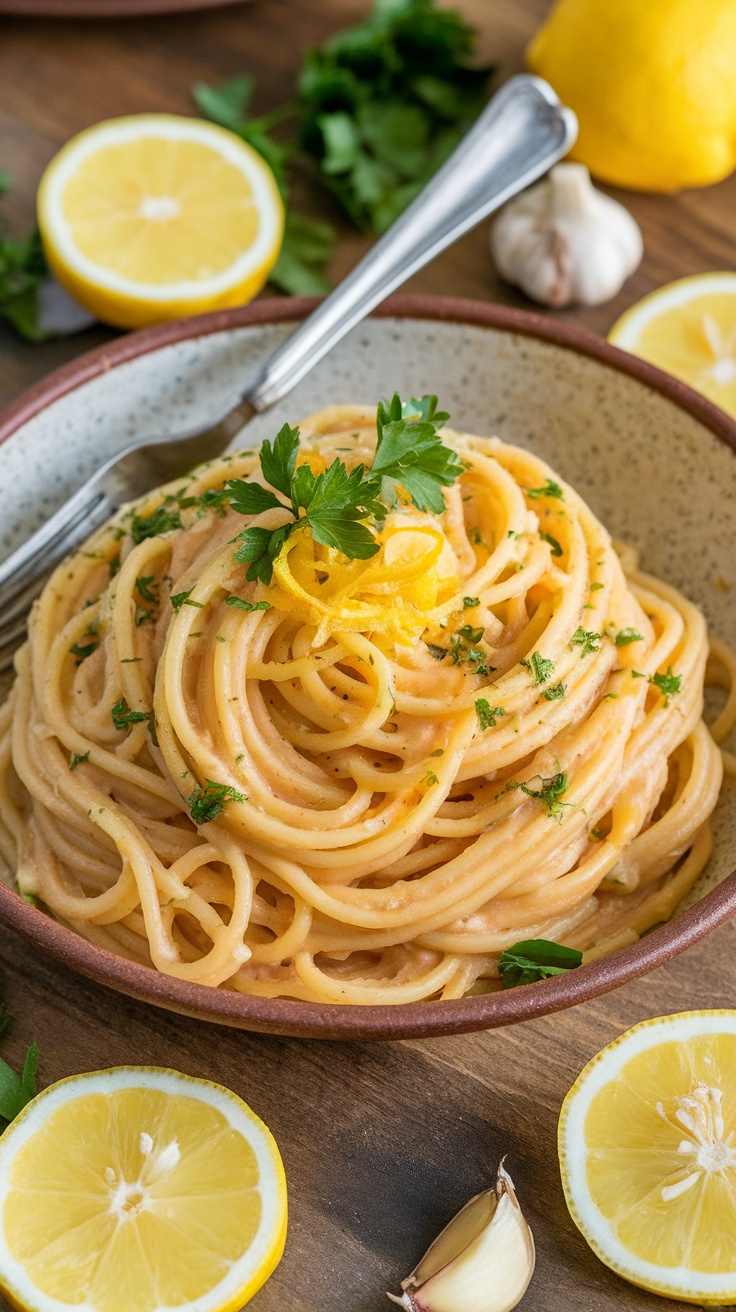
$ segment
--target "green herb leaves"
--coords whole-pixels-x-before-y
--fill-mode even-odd
[[[441,488],[454,482],[464,468],[454,450],[444,445],[437,431],[450,416],[437,410],[437,397],[429,396],[403,404],[397,394],[389,401],[380,402],[377,411],[377,450],[370,472],[360,465],[351,471],[337,456],[326,471],[315,475],[307,464],[296,465],[300,443],[299,430],[285,423],[272,444],[265,440],[259,453],[262,475],[272,490],[237,478],[226,483],[232,509],[244,515],[254,515],[270,509],[289,510],[292,520],[273,530],[256,525],[243,531],[235,558],[240,563],[248,562],[247,580],[270,584],[274,561],[290,534],[299,526],[308,526],[316,543],[336,549],[352,559],[368,559],[380,549],[366,519],[382,521],[400,483],[419,509],[440,513],[445,508]],[[276,491],[290,503],[286,507]]]
[[[195,600],[191,600],[191,594],[194,589],[193,588],[171,596],[170,601],[175,613],[178,614],[183,605],[203,609],[204,604]]]
[[[69,770],[73,772],[81,764],[88,760],[90,755],[90,750],[83,754],[78,754],[75,752],[71,752],[69,763]]]
[[[188,800],[191,816],[195,824],[199,825],[207,823],[215,819],[222,811],[227,801],[231,800],[242,803],[247,800],[245,796],[229,785],[223,785],[207,779],[203,787],[199,787],[193,791]]]
[[[377,447],[371,470],[372,475],[391,479],[403,486],[418,509],[440,515],[445,509],[441,486],[451,486],[463,471],[463,465],[456,453],[442,442],[437,430],[449,421],[449,414],[437,411],[437,397],[429,396],[403,404],[395,393],[390,402],[380,401],[377,410]]]
[[[551,549],[551,553],[553,557],[561,557],[563,554],[563,550],[561,545],[558,540],[551,535],[540,529],[539,532],[539,537],[549,545]]]
[[[38,231],[35,227],[25,239],[13,240],[7,236],[4,223],[0,220],[0,315],[10,322],[23,337],[34,342],[42,341],[47,335],[39,321],[38,304],[38,287],[48,271]],[[10,184],[10,176],[6,170],[0,170],[0,195],[6,191]]]
[[[148,516],[133,515],[130,530],[133,542],[136,545],[148,538],[183,528],[178,505],[176,509],[169,508],[166,504],[162,504]]]
[[[568,790],[568,777],[566,773],[560,772],[547,779],[539,779],[540,787],[536,788],[531,785],[536,781],[532,780],[526,782],[508,781],[504,789],[497,796],[496,801],[506,793],[518,789],[531,798],[541,801],[547,808],[546,814],[548,818],[552,818],[561,823],[564,810],[569,808],[571,804],[560,801],[561,796]]]
[[[597,652],[600,648],[602,638],[602,634],[591,631],[585,631],[580,625],[570,639],[570,646],[579,646],[581,649],[580,655],[584,656],[591,653]]]
[[[497,723],[497,717],[505,716],[506,712],[502,707],[491,707],[487,699],[480,698],[475,700],[475,708],[480,730],[483,732],[491,727],[495,727]]]
[[[518,942],[501,954],[499,961],[499,970],[504,987],[513,987],[533,983],[578,967],[582,964],[582,952],[545,939],[535,939]]]
[[[251,602],[236,596],[231,595],[226,600],[225,604],[230,607],[239,609],[251,613],[257,611],[265,611],[271,609],[270,603],[266,601]]]
[[[634,642],[643,640],[643,635],[633,628],[625,628],[618,631],[614,637],[614,642],[617,647],[628,645]]]
[[[303,148],[320,162],[321,178],[360,229],[383,232],[438,168],[483,106],[491,68],[472,68],[468,61],[473,49],[473,32],[459,13],[436,9],[432,0],[377,0],[369,16],[360,25],[331,37],[322,48],[308,53],[300,79],[300,141]]]
[[[543,486],[536,488],[529,488],[525,489],[527,496],[532,499],[547,498],[563,499],[564,495],[563,490],[557,482],[550,478],[548,478]]]
[[[534,651],[529,659],[521,659],[520,664],[532,673],[534,681],[537,686],[547,681],[554,670],[554,663],[552,660],[542,657],[538,651]]]
[[[18,1075],[4,1060],[0,1058],[0,1134],[7,1126],[36,1095],[36,1077],[39,1061],[39,1051],[36,1044],[32,1043],[26,1053],[22,1075]]]
[[[125,698],[121,698],[113,707],[111,713],[112,722],[115,729],[129,731],[133,724],[147,722],[152,742],[157,746],[154,710],[147,712],[131,710]]]
[[[669,704],[670,697],[678,693],[681,689],[682,679],[682,675],[674,675],[669,665],[665,674],[655,673],[648,681],[661,692],[664,698],[664,704],[666,708]]]

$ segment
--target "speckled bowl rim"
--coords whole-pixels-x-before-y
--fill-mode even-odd
[[[24,936],[40,950],[75,971],[131,997],[204,1020],[251,1030],[300,1037],[362,1040],[429,1037],[493,1028],[553,1013],[606,992],[661,965],[712,931],[736,912],[736,870],[693,906],[635,943],[605,959],[534,985],[451,1001],[420,1002],[396,1006],[345,1006],[255,997],[175,979],[94,946],[24,900],[0,881],[0,921]],[[527,311],[457,298],[400,294],[389,299],[375,312],[375,316],[453,322],[531,337],[593,359],[640,382],[684,410],[736,453],[736,421],[688,386],[587,331]],[[0,415],[0,442],[5,440],[47,406],[84,383],[124,363],[174,343],[238,328],[301,320],[318,302],[310,298],[285,298],[173,322],[122,337],[71,362],[24,393]]]

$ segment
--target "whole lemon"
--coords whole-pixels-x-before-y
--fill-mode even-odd
[[[704,186],[723,179],[736,167],[736,0],[558,0],[527,50],[528,67],[549,81],[559,95],[578,115],[580,131],[572,157],[585,163],[590,171],[606,182],[638,190],[672,192],[684,187]]]

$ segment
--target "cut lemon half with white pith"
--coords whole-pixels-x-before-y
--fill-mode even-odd
[[[284,208],[273,174],[260,155],[231,132],[202,120],[152,113],[103,122],[74,136],[51,161],[41,180],[38,196],[38,221],[47,260],[56,277],[77,300],[100,319],[120,327],[138,327],[212,309],[245,304],[261,289],[278,257],[283,235]]]
[[[736,415],[736,273],[723,272],[691,276],[666,285],[642,299],[617,320],[609,334],[609,342],[654,364],[684,381],[730,413]]]
[[[156,1068],[120,1068],[72,1077],[50,1087],[29,1104],[0,1139],[0,1290],[23,1312],[65,1312],[73,1308],[91,1312],[236,1312],[251,1298],[276,1266],[284,1247],[287,1213],[285,1178],[279,1152],[268,1129],[235,1094],[215,1084]]]
[[[600,1052],[586,1067],[563,1102],[559,1128],[559,1151],[564,1190],[572,1218],[600,1259],[625,1279],[658,1294],[696,1304],[714,1306],[736,1302],[736,1010],[687,1012],[640,1023]]]

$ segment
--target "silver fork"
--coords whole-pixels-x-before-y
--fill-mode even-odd
[[[578,126],[573,112],[562,106],[548,83],[524,73],[511,79],[493,98],[451,156],[414,201],[335,290],[315,310],[269,358],[237,405],[205,429],[134,445],[109,460],[20,547],[0,564],[0,671],[10,667],[13,650],[25,633],[28,611],[54,566],[108,519],[120,505],[222,453],[249,420],[281,400],[342,337],[410,276],[513,196],[545,173],[574,143]]]

